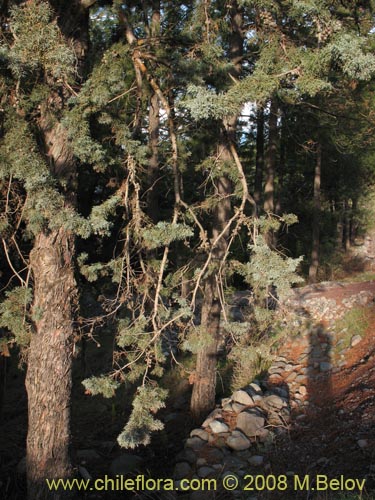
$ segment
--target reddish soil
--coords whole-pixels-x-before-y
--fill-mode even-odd
[[[302,476],[308,473],[312,479],[319,473],[334,479],[342,475],[347,478],[366,479],[366,492],[361,498],[373,499],[375,488],[375,306],[369,309],[369,326],[363,339],[359,344],[348,351],[346,358],[347,365],[336,373],[329,373],[322,379],[308,382],[308,400],[313,403],[312,408],[296,411],[289,434],[276,442],[275,449],[269,452],[272,474],[284,474],[290,471]],[[335,299],[337,303],[364,290],[375,291],[375,282],[366,283],[317,285],[313,291],[301,296],[302,299],[323,296],[330,299]],[[288,495],[277,493],[263,494],[262,498],[314,498],[314,493],[303,491],[299,492],[291,491]],[[336,496],[332,493],[327,492],[323,494],[315,493],[316,498],[360,498],[356,496],[349,497]],[[301,349],[297,346],[290,356],[292,360],[297,360]]]

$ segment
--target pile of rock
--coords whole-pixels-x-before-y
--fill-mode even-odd
[[[288,402],[288,391],[281,387],[271,389],[254,382],[243,389],[234,392],[230,398],[223,399],[220,406],[213,411],[206,419],[200,428],[194,429],[186,441],[184,450],[177,455],[174,473],[176,480],[195,477],[216,477],[231,472],[240,476],[249,472],[249,467],[267,466],[265,458],[258,450],[266,443],[272,441],[276,433],[285,431],[288,427],[290,420],[290,410]]]
[[[283,304],[288,310],[292,310],[300,316],[304,316],[309,318],[316,323],[324,323],[329,327],[333,328],[336,321],[340,319],[352,308],[370,305],[374,302],[375,298],[374,290],[372,288],[367,290],[356,290],[350,291],[350,288],[357,287],[360,283],[354,285],[345,283],[335,282],[323,282],[316,285],[309,285],[305,287],[292,290],[290,295]],[[329,293],[333,289],[339,290],[337,298],[324,297],[323,293]]]

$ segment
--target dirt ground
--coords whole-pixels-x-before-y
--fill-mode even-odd
[[[310,381],[308,389],[309,401],[313,404],[313,408],[295,412],[292,426],[289,434],[275,444],[275,448],[271,454],[271,465],[273,474],[297,473],[300,477],[309,474],[312,478],[319,474],[334,478],[340,477],[366,479],[366,492],[362,498],[375,498],[375,411],[375,305],[372,305],[368,316],[369,324],[362,341],[357,345],[349,350],[346,356],[346,365],[337,372],[329,374],[319,381]],[[339,303],[344,299],[362,291],[375,291],[375,282],[344,284],[325,287],[316,286],[316,290],[308,294],[305,298],[324,296]],[[305,492],[294,493],[293,498],[313,498]],[[300,353],[297,346],[295,351],[291,350],[291,359],[297,359]],[[279,496],[269,493],[261,498],[275,498]],[[329,496],[320,496],[320,498],[332,498]]]

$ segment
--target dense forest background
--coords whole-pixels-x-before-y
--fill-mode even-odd
[[[28,400],[27,473],[29,499],[50,498],[43,481],[47,477],[71,477],[72,466],[69,454],[72,363],[80,360],[85,393],[111,398],[122,384],[133,404],[117,442],[128,449],[150,443],[150,434],[163,426],[154,414],[166,404],[167,392],[161,381],[174,365],[184,365],[192,387],[190,413],[197,422],[215,406],[217,365],[229,363],[235,377],[243,372],[244,366],[259,363],[259,353],[267,359],[275,334],[275,306],[296,283],[335,279],[351,265],[346,256],[351,247],[360,244],[371,227],[373,206],[375,105],[373,93],[375,67],[373,6],[371,1],[277,0],[194,0],[183,2],[156,0],[128,1],[84,0],[2,1],[0,8],[0,172],[1,300],[0,313],[2,364],[12,348],[27,366],[26,385]],[[87,343],[98,343],[103,329],[111,332],[114,349],[103,372],[84,368]],[[252,293],[252,313],[246,322],[230,316],[226,304],[235,291],[249,289]]]

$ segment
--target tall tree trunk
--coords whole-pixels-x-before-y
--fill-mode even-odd
[[[278,112],[278,103],[275,97],[271,99],[268,129],[269,127],[268,136],[268,142],[266,159],[265,170],[266,176],[264,194],[264,211],[268,214],[273,214],[275,209],[275,173],[277,158],[278,136],[278,128],[277,124]],[[268,244],[271,248],[275,246],[275,236],[273,231],[267,231],[265,237]]]
[[[352,213],[349,201],[345,198],[344,205],[344,217],[343,238],[342,245],[345,251],[347,252],[350,250],[351,246],[351,235],[352,217]]]
[[[68,492],[60,491],[52,493],[45,483],[46,479],[66,478],[72,475],[72,468],[69,457],[70,427],[70,404],[72,381],[71,373],[74,336],[74,322],[77,305],[77,287],[74,274],[75,244],[73,235],[63,228],[52,230],[46,230],[37,235],[33,249],[30,254],[30,263],[34,279],[34,297],[32,309],[35,323],[28,354],[28,366],[26,380],[28,404],[27,466],[28,498],[32,500],[62,499],[72,495]],[[51,81],[51,92],[48,100],[41,107],[39,130],[44,146],[44,152],[52,174],[63,187],[66,206],[76,206],[76,164],[64,129],[59,122],[57,116],[61,114],[66,104],[67,96],[64,89],[58,89],[56,82]],[[77,57],[77,83],[81,83],[85,70],[84,66],[88,43],[88,13],[78,1],[63,1],[51,0],[51,6],[56,10],[56,19],[62,33],[73,46]]]
[[[314,205],[313,209],[312,232],[312,244],[311,263],[309,269],[309,282],[314,283],[316,282],[319,263],[320,231],[320,223],[321,201],[321,192],[320,188],[321,184],[321,174],[322,154],[322,150],[320,142],[318,142],[317,146],[314,179],[314,184],[313,201]]]
[[[257,110],[256,119],[257,128],[256,137],[256,166],[254,188],[254,199],[256,203],[257,207],[259,207],[261,202],[262,194],[263,173],[264,167],[264,109],[261,105]]]
[[[209,335],[211,340],[210,344],[200,350],[197,359],[194,384],[191,401],[191,413],[197,422],[214,407],[216,391],[216,376],[217,356],[220,333],[221,303],[220,298],[220,280],[219,271],[220,265],[224,258],[228,247],[229,230],[228,229],[213,250],[212,266],[209,275],[205,277],[201,321],[201,326]],[[224,176],[215,181],[215,187],[219,200],[213,213],[212,236],[214,242],[222,232],[231,217],[231,206],[230,197],[233,188],[229,179]],[[243,14],[236,1],[233,1],[230,8],[232,33],[230,39],[229,56],[233,64],[232,76],[239,78],[242,66],[241,62],[243,51]],[[236,142],[236,131],[238,116],[228,118],[219,139],[218,146],[218,157],[224,163],[233,162],[229,144]]]
[[[276,215],[281,215],[283,207],[282,193],[284,180],[284,176],[286,168],[286,156],[287,136],[285,112],[282,112],[281,124],[280,131],[280,144],[279,148],[280,154],[280,158],[278,166],[277,191],[275,211]]]
[[[201,325],[211,340],[210,344],[200,349],[197,358],[194,383],[191,401],[191,413],[197,422],[214,407],[216,391],[216,375],[217,355],[220,336],[221,303],[220,296],[219,268],[227,250],[228,244],[228,230],[215,248],[212,261],[211,272],[205,279],[201,319]],[[229,195],[232,191],[231,183],[225,176],[216,181],[216,187],[221,198],[214,212],[212,239],[214,241],[224,228],[230,217],[231,211],[231,205]],[[223,146],[222,153],[223,159],[230,155],[228,145]]]
[[[154,91],[150,99],[149,118],[149,142],[151,151],[151,155],[148,162],[148,170],[147,174],[149,187],[147,194],[147,215],[156,223],[159,219],[159,190],[158,186],[159,164],[159,119],[159,115],[160,111],[159,100],[157,95]]]
[[[150,104],[149,109],[149,142],[151,151],[151,155],[148,164],[148,175],[147,210],[148,216],[156,223],[159,219],[159,194],[160,190],[158,185],[159,167],[159,140],[160,118],[160,106],[159,99],[155,91],[151,90]],[[151,44],[155,45],[157,37],[160,35],[160,25],[161,17],[159,0],[153,0],[152,5],[152,11],[150,31],[151,40]]]

